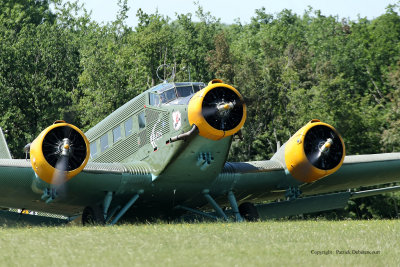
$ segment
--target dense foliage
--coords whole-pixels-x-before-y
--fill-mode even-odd
[[[195,14],[180,14],[173,20],[160,14],[147,14],[139,9],[137,15],[139,22],[135,29],[125,24],[128,8],[125,0],[119,2],[120,10],[114,22],[105,25],[94,22],[78,3],[61,4],[61,0],[2,0],[0,5],[0,126],[5,132],[12,154],[16,157],[23,156],[22,149],[25,144],[32,141],[40,131],[57,119],[64,119],[86,130],[131,98],[159,82],[156,73],[157,67],[165,62],[177,68],[176,80],[208,81],[213,78],[220,78],[236,87],[245,96],[248,106],[248,119],[243,130],[244,140],[233,144],[230,160],[266,160],[275,152],[277,141],[283,142],[310,119],[317,118],[334,125],[344,137],[348,154],[375,153],[400,150],[400,101],[400,24],[399,5],[388,6],[385,13],[373,20],[362,18],[355,21],[322,15],[320,11],[310,9],[300,16],[286,9],[276,15],[268,14],[264,8],[256,10],[251,22],[243,25],[240,21],[230,25],[223,24],[200,6]]]

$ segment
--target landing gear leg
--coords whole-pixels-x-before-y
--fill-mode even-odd
[[[212,197],[210,196],[209,191],[210,190],[204,190],[203,193],[204,196],[214,209],[217,213],[219,215],[226,221],[228,221],[228,217],[226,215],[220,207]]]
[[[236,222],[242,222],[243,220],[242,216],[240,214],[236,199],[232,191],[229,191],[228,194],[228,198],[230,202],[233,213],[234,213]]]
[[[110,206],[112,200],[113,194],[113,192],[107,192],[107,193],[104,200],[103,207],[103,214],[105,220],[107,218],[108,210]]]
[[[116,216],[111,222],[109,225],[113,225],[118,222],[118,221],[126,212],[136,201],[139,197],[139,195],[143,193],[143,190],[139,190],[125,205],[119,212]]]

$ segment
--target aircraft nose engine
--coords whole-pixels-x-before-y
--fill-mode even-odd
[[[288,170],[294,178],[303,182],[312,182],[324,177],[338,170],[342,164],[345,156],[345,149],[343,140],[339,134],[331,125],[321,122],[318,120],[312,120],[293,135],[285,145],[285,163]]]
[[[90,153],[89,148],[89,143],[82,131],[75,126],[64,122],[65,121],[56,121],[54,124],[48,127],[43,131],[39,135],[32,143],[30,146],[30,158],[32,167],[36,174],[44,181],[50,184],[58,185],[67,181],[82,171],[88,161]]]
[[[212,80],[208,85],[208,86],[196,93],[189,102],[188,111],[188,118],[191,125],[195,124],[199,130],[199,135],[214,140],[218,140],[224,137],[232,135],[239,131],[243,125],[246,119],[246,106],[242,96],[236,89],[229,85],[225,84],[220,80]]]

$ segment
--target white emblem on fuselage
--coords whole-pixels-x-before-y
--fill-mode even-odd
[[[153,148],[157,148],[156,140],[157,142],[162,136],[162,132],[160,131],[156,131],[157,124],[158,124],[162,121],[159,119],[154,125],[152,129],[152,131],[150,137],[150,142]]]
[[[181,127],[181,115],[180,111],[176,111],[172,113],[173,122],[173,126],[175,130],[179,130]]]

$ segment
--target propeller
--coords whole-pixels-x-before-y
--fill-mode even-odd
[[[343,156],[343,146],[341,140],[339,136],[334,130],[329,127],[322,125],[317,125],[310,129],[306,134],[304,140],[304,151],[307,157],[311,164],[320,169],[325,170],[329,170],[334,168],[340,163]]]
[[[216,129],[226,131],[233,129],[241,122],[243,115],[243,102],[241,98],[233,91],[225,87],[217,87],[208,92],[204,97],[202,105],[202,114],[205,119],[210,125]]]
[[[60,192],[63,190],[62,186],[64,185],[67,179],[67,172],[74,170],[80,167],[85,160],[87,153],[85,141],[81,135],[74,129],[68,126],[55,127],[47,134],[43,140],[42,148],[43,154],[46,160],[55,170],[52,179],[52,184],[57,185]]]

